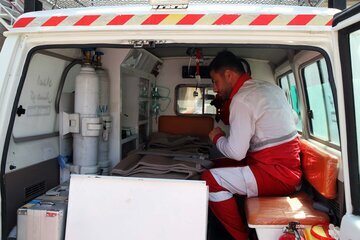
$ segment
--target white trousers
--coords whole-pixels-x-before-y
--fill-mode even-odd
[[[210,171],[213,176],[219,185],[229,191],[211,192],[209,194],[209,200],[213,202],[217,202],[224,201],[232,197],[233,194],[244,195],[248,197],[254,197],[258,196],[258,190],[256,180],[254,175],[249,167],[245,166],[246,167],[231,167],[219,168],[211,169]]]

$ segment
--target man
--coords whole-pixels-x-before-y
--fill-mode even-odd
[[[247,227],[242,221],[233,194],[243,195],[249,197],[263,196],[286,195],[295,191],[301,180],[300,160],[299,155],[300,151],[294,116],[291,108],[282,90],[272,83],[251,79],[245,72],[241,63],[235,55],[228,51],[224,51],[219,53],[209,66],[210,75],[213,81],[214,91],[227,101],[229,108],[229,118],[230,132],[227,138],[220,128],[215,128],[209,133],[209,137],[216,145],[219,151],[228,158],[243,162],[243,167],[234,167],[214,168],[203,173],[202,179],[206,181],[209,187],[209,205],[215,215],[234,238],[238,240],[247,239]]]

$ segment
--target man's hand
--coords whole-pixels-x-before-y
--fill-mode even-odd
[[[225,134],[223,130],[221,128],[217,127],[213,129],[208,135],[211,141],[215,143],[216,143],[217,139],[222,136],[225,136]]]

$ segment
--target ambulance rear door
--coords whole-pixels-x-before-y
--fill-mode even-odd
[[[360,2],[352,7],[336,15],[333,20],[333,27],[335,39],[338,39],[338,55],[340,60],[338,64],[335,58],[334,63],[335,72],[339,73],[335,76],[340,80],[337,85],[337,91],[339,98],[339,117],[343,120],[341,124],[341,134],[344,176],[346,208],[346,214],[342,219],[340,231],[340,239],[344,240],[351,239],[359,239],[360,233]],[[341,67],[341,72],[338,66],[339,64]]]

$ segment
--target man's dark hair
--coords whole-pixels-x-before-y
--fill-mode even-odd
[[[219,52],[215,58],[212,61],[209,66],[209,73],[213,71],[219,73],[220,73],[227,69],[232,69],[230,70],[236,71],[241,74],[246,72],[245,71],[240,59],[233,54],[232,52],[225,50],[220,52]]]

